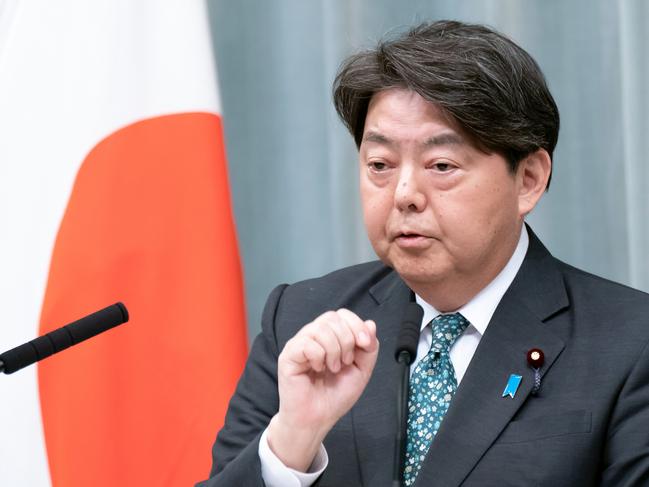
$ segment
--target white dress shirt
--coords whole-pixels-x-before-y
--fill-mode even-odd
[[[529,238],[525,226],[523,226],[517,247],[506,265],[494,279],[465,305],[455,311],[461,313],[470,324],[451,347],[450,354],[458,385],[461,381],[494,313],[504,294],[510,286],[522,264],[529,244]],[[310,487],[322,473],[328,464],[328,457],[324,446],[320,444],[320,449],[307,474],[286,467],[271,450],[266,439],[267,429],[262,435],[259,445],[259,454],[263,479],[267,487]],[[419,296],[415,295],[416,301],[424,310],[416,358],[410,369],[412,374],[418,362],[426,356],[432,344],[432,331],[428,324],[441,313]]]

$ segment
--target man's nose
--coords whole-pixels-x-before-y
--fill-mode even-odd
[[[426,196],[421,187],[421,183],[415,168],[403,167],[400,172],[399,177],[395,191],[395,206],[401,211],[413,211],[418,212],[423,210],[426,204]]]

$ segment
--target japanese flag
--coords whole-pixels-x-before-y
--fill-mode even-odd
[[[204,3],[196,0],[6,0],[0,4],[0,238],[0,352],[120,300],[125,303],[131,321],[15,374],[0,377],[0,485],[72,487],[129,486],[187,486],[209,475],[210,449],[247,353],[241,271],[230,204],[220,105]]]

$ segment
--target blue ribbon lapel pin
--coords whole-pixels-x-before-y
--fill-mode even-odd
[[[505,388],[502,394],[502,397],[508,397],[514,398],[520,384],[522,380],[522,376],[515,374],[511,374],[508,380]]]

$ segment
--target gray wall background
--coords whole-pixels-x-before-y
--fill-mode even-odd
[[[373,44],[387,32],[400,31],[423,20],[452,19],[486,23],[510,36],[533,55],[544,71],[561,112],[562,126],[556,154],[552,187],[528,221],[555,256],[591,272],[649,291],[649,196],[649,171],[644,159],[649,150],[649,34],[649,3],[642,0],[526,0],[417,1],[363,0],[208,0],[223,108],[232,195],[245,277],[250,338],[256,335],[265,298],[274,285],[320,275],[339,267],[375,258],[365,236],[357,193],[357,158],[353,141],[337,118],[331,102],[331,84],[341,60],[350,53]]]

